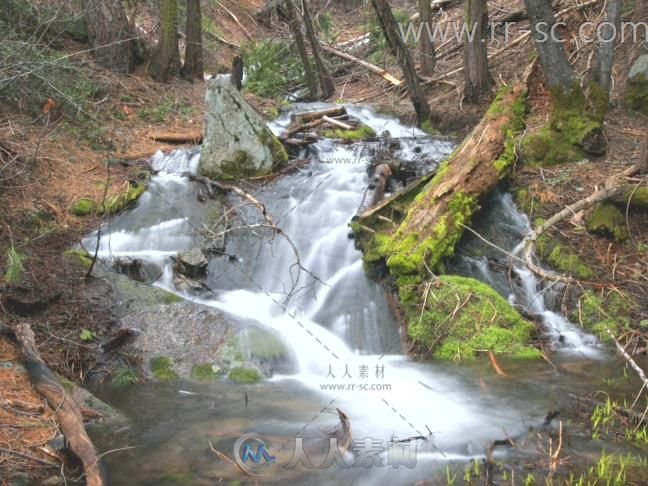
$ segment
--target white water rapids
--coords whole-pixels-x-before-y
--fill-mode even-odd
[[[281,306],[296,274],[294,252],[279,236],[257,254],[239,255],[252,269],[243,288],[218,291],[228,287],[215,276],[211,276],[215,293],[198,298],[178,292],[173,285],[170,256],[193,247],[203,220],[193,184],[179,174],[197,170],[199,151],[183,150],[153,157],[153,167],[159,171],[134,209],[113,221],[103,231],[98,255],[104,260],[129,255],[165,269],[156,284],[191,300],[219,309],[234,318],[252,321],[279,334],[295,359],[295,375],[275,376],[271,380],[288,380],[322,394],[322,404],[343,409],[352,419],[355,437],[369,436],[383,440],[433,434],[433,439],[424,445],[418,461],[483,456],[483,445],[502,436],[505,429],[510,435],[522,430],[531,413],[504,400],[477,393],[457,376],[445,372],[443,366],[414,362],[400,352],[397,326],[392,317],[382,288],[364,276],[361,254],[349,237],[349,221],[359,207],[368,179],[365,162],[367,156],[362,144],[341,146],[326,140],[315,145],[316,158],[304,171],[284,177],[259,194],[277,224],[297,246],[302,265],[321,281],[302,271],[297,291],[284,310]],[[524,268],[514,267],[521,283],[508,298],[540,317],[555,345],[566,351],[597,355],[596,341],[560,315],[547,309],[544,296],[534,275]],[[386,130],[401,141],[400,158],[412,157],[417,144],[427,158],[439,161],[450,153],[451,143],[426,139],[423,133],[363,108],[349,107],[349,111],[380,133]],[[529,225],[507,196],[499,199],[511,226],[522,232]],[[369,391],[321,390],[322,383],[389,385],[390,389]],[[477,276],[486,282],[496,278],[485,264],[476,260]],[[270,125],[276,133],[287,124],[287,116]],[[89,236],[83,246],[92,250],[96,236]],[[360,379],[359,370],[366,365],[368,378]],[[377,367],[384,370],[384,376],[376,376]],[[347,369],[353,379],[342,378]]]

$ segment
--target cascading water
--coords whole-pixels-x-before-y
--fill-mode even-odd
[[[359,207],[368,180],[366,171],[367,149],[363,143],[345,146],[324,140],[314,146],[314,159],[302,172],[284,177],[259,191],[255,196],[266,204],[269,213],[296,246],[303,268],[297,281],[296,255],[288,242],[276,236],[272,244],[262,244],[256,253],[238,254],[239,262],[209,264],[232,265],[240,269],[239,288],[217,291],[197,297],[178,291],[173,284],[170,256],[195,246],[196,233],[207,215],[195,198],[194,187],[181,173],[196,170],[199,156],[197,150],[181,150],[168,155],[157,154],[151,162],[159,173],[152,178],[149,189],[134,209],[115,219],[102,233],[98,255],[103,259],[119,256],[133,256],[161,269],[157,284],[187,299],[222,310],[231,316],[275,331],[295,356],[294,374],[272,377],[272,383],[288,386],[297,396],[302,389],[321,397],[322,404],[342,410],[351,418],[355,437],[370,437],[383,440],[433,434],[430,441],[422,442],[418,462],[465,460],[483,454],[483,445],[504,434],[524,430],[526,419],[544,414],[522,398],[501,400],[488,393],[476,394],[472,383],[443,365],[413,362],[400,353],[400,338],[382,288],[364,275],[361,254],[348,237],[348,222]],[[522,267],[514,266],[520,283],[513,289],[480,259],[462,258],[461,271],[486,281],[542,319],[552,339],[562,346],[589,353],[596,341],[547,308],[535,277]],[[421,132],[364,108],[349,107],[349,112],[379,133],[387,131],[401,142],[400,158],[413,160],[420,154],[437,163],[453,149],[449,142],[431,140]],[[529,225],[507,196],[494,198],[518,242]],[[359,383],[358,373],[365,366],[369,374],[364,384],[377,385],[373,390],[325,390],[321,385]],[[367,472],[367,484],[394,484],[419,478],[406,472],[389,479],[378,471]],[[230,288],[218,271],[208,278],[213,289]],[[289,117],[283,117],[270,125],[276,133],[287,125]],[[321,404],[303,412],[304,418],[319,412]],[[84,241],[85,248],[94,248],[96,234]],[[294,425],[287,435],[298,434],[301,427]],[[356,379],[343,381],[345,369]],[[286,295],[291,288],[293,296],[286,305]],[[252,424],[251,430],[258,430],[263,424]]]

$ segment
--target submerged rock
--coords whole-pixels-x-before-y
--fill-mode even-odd
[[[198,278],[206,275],[208,263],[208,261],[202,250],[198,248],[194,248],[186,252],[178,254],[177,258],[175,260],[174,271],[191,278]]]
[[[228,77],[220,76],[208,81],[205,102],[205,130],[199,168],[201,174],[210,178],[235,179],[267,174],[287,161],[288,157],[284,147],[266,126],[263,120],[246,101],[238,90],[230,82]]]

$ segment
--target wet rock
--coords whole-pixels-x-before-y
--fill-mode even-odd
[[[261,118],[224,75],[208,81],[206,97],[205,131],[200,160],[199,171],[202,175],[212,178],[236,179],[266,174],[286,162],[288,157],[283,146],[267,127]]]
[[[174,275],[174,284],[177,290],[184,292],[199,292],[207,290],[210,290],[208,286],[202,282],[185,276],[186,275]]]
[[[142,262],[140,260],[126,257],[127,258],[117,258],[113,264],[114,268],[117,272],[125,275],[134,280],[141,282],[145,282],[147,278]]]
[[[198,278],[206,275],[208,263],[208,261],[202,250],[197,247],[186,252],[179,254],[175,260],[174,270],[178,273],[191,278]]]
[[[59,476],[51,476],[43,481],[41,484],[43,486],[61,486],[65,484],[64,480]]]

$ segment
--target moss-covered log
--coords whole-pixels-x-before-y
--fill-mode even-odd
[[[482,120],[460,147],[441,166],[434,177],[418,180],[400,193],[361,215],[352,224],[357,244],[364,252],[365,267],[373,277],[387,271],[392,276],[397,287],[408,334],[418,354],[448,359],[472,357],[478,351],[488,351],[538,355],[527,345],[533,327],[491,288],[471,279],[444,276],[434,279],[433,274],[443,273],[445,259],[453,254],[457,243],[478,207],[480,200],[492,191],[508,173],[515,160],[516,141],[524,126],[526,89],[520,82],[502,89]]]
[[[460,147],[441,165],[433,179],[420,190],[404,216],[402,204],[412,198],[412,192],[391,200],[378,211],[371,211],[360,216],[355,228],[361,247],[370,252],[369,257],[378,257],[385,260],[391,274],[396,277],[428,273],[426,267],[432,270],[442,269],[444,258],[452,255],[456,244],[473,214],[479,207],[478,203],[481,197],[491,192],[507,174],[515,158],[515,146],[517,135],[524,127],[525,101],[526,91],[520,83],[502,90],[482,120]],[[397,228],[389,221],[400,220]],[[375,234],[362,228],[371,228]]]

